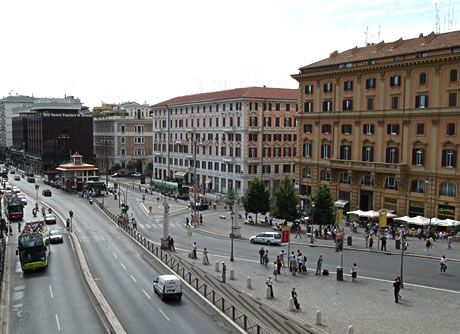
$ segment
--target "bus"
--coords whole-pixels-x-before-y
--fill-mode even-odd
[[[23,217],[23,203],[21,199],[17,197],[12,197],[12,195],[8,196],[5,192],[4,202],[5,208],[5,212],[9,220],[21,220]]]
[[[155,179],[151,179],[151,186],[154,191],[171,196],[172,197],[176,197],[180,199],[189,200],[189,186],[187,185],[176,182],[168,182],[163,180]]]
[[[26,223],[22,232],[18,238],[18,247],[17,252],[23,272],[41,269],[46,269],[49,263],[50,247],[49,232],[48,227],[44,221],[38,221]]]

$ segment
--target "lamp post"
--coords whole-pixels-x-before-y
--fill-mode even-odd
[[[312,209],[311,216],[312,221],[311,228],[311,239],[310,241],[312,245],[314,242],[313,232],[314,216],[314,212],[315,204],[313,200],[311,204]]]
[[[230,212],[232,224],[232,228],[230,236],[231,238],[231,250],[230,261],[233,262],[234,260],[234,226],[234,213],[232,209]]]
[[[401,288],[403,288],[404,287],[403,282],[403,263],[404,253],[406,246],[406,240],[404,232],[401,230],[400,234],[401,246],[401,257],[400,280]]]

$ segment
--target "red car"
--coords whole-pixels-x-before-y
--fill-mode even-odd
[[[121,173],[115,173],[110,176],[112,177],[121,177],[125,176]]]

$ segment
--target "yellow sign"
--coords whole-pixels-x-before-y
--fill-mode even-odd
[[[290,229],[289,225],[285,224],[287,225],[283,225],[282,228],[284,230],[289,230]]]
[[[190,240],[192,237],[192,232],[190,229],[188,232],[187,230],[187,235]]]
[[[337,224],[339,227],[342,223],[343,219],[343,210],[341,209],[337,209]]]
[[[381,210],[379,214],[379,227],[386,227],[387,225],[387,211],[385,210]]]

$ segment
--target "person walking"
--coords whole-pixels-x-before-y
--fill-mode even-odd
[[[321,275],[321,269],[323,261],[322,255],[319,255],[317,262],[316,272],[315,275]]]
[[[372,250],[373,244],[373,238],[371,234],[369,237],[369,250]]]
[[[297,255],[298,272],[301,273],[302,271],[303,261],[303,257],[301,253],[299,253],[298,257]]]
[[[355,263],[353,263],[351,270],[352,277],[352,281],[355,281],[357,277],[357,264]]]
[[[270,290],[270,294],[271,298],[274,298],[273,287],[273,282],[271,276],[269,276],[266,282],[266,284]],[[276,281],[276,276],[275,279]]]
[[[381,251],[385,251],[386,253],[386,247],[387,239],[385,235],[383,235],[380,240],[381,240]]]
[[[280,269],[281,271],[281,264],[282,266],[280,256],[277,256],[275,263],[276,263],[277,274],[281,274]],[[276,276],[275,279],[276,281]]]
[[[280,258],[281,266],[285,267],[283,266],[285,266],[284,257],[285,253],[283,249],[280,253],[279,258]]]
[[[259,249],[260,264],[264,264],[264,256],[265,252],[263,247],[261,247],[260,251]]]
[[[296,232],[295,239],[299,236],[301,240],[301,233],[300,235],[301,229],[300,224],[298,224],[297,227]]]
[[[188,228],[189,228],[189,219],[190,218],[186,217],[185,222],[185,227]]]
[[[202,225],[203,223],[203,218],[202,214],[200,214],[199,219],[199,224]]]
[[[368,248],[369,240],[369,234],[367,230],[366,231],[364,235],[365,243],[365,248]]]
[[[302,273],[303,271],[306,275],[307,273],[307,257],[305,256],[303,256],[302,269]]]
[[[197,246],[196,242],[193,242],[192,248],[193,256],[194,259],[197,259]]]
[[[291,292],[291,298],[292,296],[294,303],[294,307],[295,305],[296,309],[300,309],[300,304],[298,303],[298,299],[297,299],[298,297],[297,292],[295,288],[293,288]]]
[[[401,284],[399,276],[396,278],[395,279],[393,285],[394,291],[395,303],[399,303],[399,299],[401,298],[399,295]]]
[[[169,240],[169,250],[175,252],[174,239],[171,237]]]
[[[268,250],[265,250],[264,259],[264,264],[266,268],[267,268],[269,261]]]
[[[273,268],[273,275],[276,282],[277,280],[278,270],[278,266],[277,261],[274,261]]]
[[[132,216],[131,221],[133,229],[137,230],[137,222],[135,218],[133,217]]]
[[[225,262],[222,261],[222,283],[225,283],[226,281],[226,267]]]
[[[21,222],[18,222],[18,233],[21,233]]]
[[[295,257],[293,255],[291,258],[290,256],[289,263],[289,267],[291,272],[293,276],[296,276],[297,262]]]
[[[203,264],[208,265],[209,265],[208,253],[207,248],[204,248],[203,253]]]
[[[452,239],[452,235],[448,235],[447,238],[447,249],[451,249],[452,247],[451,248]]]
[[[428,256],[430,255],[430,251],[432,246],[430,239],[429,238],[426,242],[425,249],[426,255]]]
[[[441,270],[441,274],[446,274],[447,266],[447,261],[445,255],[443,255],[440,262],[441,267],[440,272]]]

